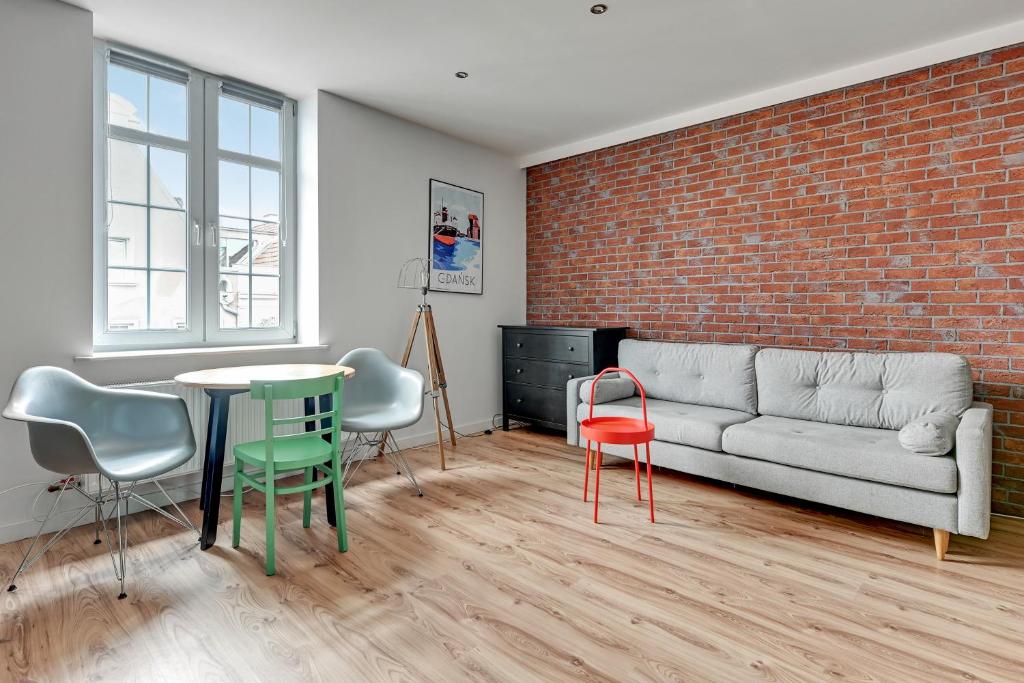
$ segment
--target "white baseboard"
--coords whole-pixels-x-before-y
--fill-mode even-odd
[[[434,430],[415,435],[402,436],[396,440],[400,448],[414,448],[432,443],[436,441],[436,435]],[[489,420],[461,425],[457,425],[455,429],[459,433],[469,435],[478,433],[488,429],[493,429],[493,423]],[[446,438],[446,443],[450,443],[447,430],[442,427],[442,435]],[[429,414],[423,421],[433,424]]]
[[[191,473],[172,479],[162,480],[161,484],[170,497],[179,504],[186,501],[199,500],[201,481],[201,473]],[[0,526],[0,544],[11,542],[34,536],[38,529],[39,523],[33,519],[28,518]],[[396,439],[400,448],[409,449],[432,444],[436,439],[435,431],[427,431],[418,434],[404,435]],[[158,506],[167,506],[167,501],[154,484],[138,487],[136,491]],[[471,434],[492,428],[492,423],[488,420],[455,426],[457,431],[464,434]],[[64,495],[67,505],[62,504],[61,509],[68,510],[78,508],[87,503],[80,495],[72,491],[67,491]],[[46,529],[47,533],[60,529],[69,517],[65,513],[49,523]],[[231,471],[224,471],[222,491],[229,491],[233,485],[233,477]],[[130,514],[145,509],[141,504],[130,502],[128,508]],[[93,524],[93,515],[87,513],[78,526]],[[40,516],[44,516],[48,506],[42,503],[38,506]],[[427,413],[423,422],[432,426],[432,416]],[[443,435],[447,438],[447,430],[442,430]],[[450,443],[446,441],[446,447],[450,449]],[[58,479],[59,475],[54,475],[54,481]]]

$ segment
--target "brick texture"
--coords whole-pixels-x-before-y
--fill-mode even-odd
[[[1024,517],[1024,44],[770,107],[534,167],[528,170],[528,321],[537,324],[627,324],[638,338],[825,349],[952,352],[967,356],[973,368],[977,398],[995,405],[993,510]]]

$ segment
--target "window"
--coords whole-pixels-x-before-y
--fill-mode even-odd
[[[295,251],[288,238],[294,224],[295,169],[294,101],[256,87],[207,74],[132,50],[98,43],[96,58],[97,179],[95,268],[94,345],[100,350],[291,341],[295,339]]]

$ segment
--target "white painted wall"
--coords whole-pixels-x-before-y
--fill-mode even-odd
[[[92,14],[55,0],[0,0],[0,289],[0,401],[23,368],[45,364],[65,367],[95,382],[167,378],[184,371],[214,366],[282,362],[334,362],[349,348],[373,345],[398,355],[417,296],[394,288],[398,266],[404,259],[424,254],[427,241],[427,181],[432,175],[486,192],[485,295],[434,295],[457,427],[471,429],[487,424],[500,407],[500,375],[497,322],[520,323],[525,320],[525,176],[512,159],[334,97],[315,93],[300,101],[300,198],[307,202],[300,210],[299,251],[315,258],[300,265],[300,288],[315,315],[319,298],[320,319],[300,322],[303,341],[327,343],[330,348],[76,362],[73,357],[90,354],[92,341]],[[56,477],[35,466],[28,449],[27,430],[20,424],[0,419],[0,491],[27,482],[51,481]],[[28,487],[0,496],[0,543],[34,534],[30,507],[39,487]],[[431,424],[426,419],[401,435],[406,443],[430,440]],[[427,454],[415,466],[434,466],[434,458]],[[422,368],[424,356],[420,345],[413,365]]]
[[[357,346],[374,346],[400,359],[420,293],[395,287],[399,270],[405,260],[426,255],[428,240],[428,180],[432,177],[481,191],[485,194],[483,296],[433,292],[428,296],[434,312],[452,403],[453,419],[460,430],[475,430],[488,426],[500,406],[500,337],[496,327],[499,323],[522,324],[525,320],[525,174],[513,159],[322,91],[319,96],[320,294],[320,333],[338,355]],[[421,330],[411,364],[426,375],[426,354]],[[429,437],[431,423],[426,419],[405,434]]]
[[[33,0],[0,0],[0,191],[0,317],[4,333],[0,334],[0,393],[5,401],[8,391],[22,368],[42,364],[71,367],[73,355],[89,350],[91,331],[92,177],[92,64],[92,14],[62,3]],[[26,428],[20,424],[0,419],[0,489],[46,478],[28,455]],[[8,540],[3,528],[29,518],[28,507],[37,489],[22,489],[0,497],[0,540]]]

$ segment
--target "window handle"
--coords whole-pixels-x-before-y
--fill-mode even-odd
[[[287,222],[283,221],[279,224],[280,228],[280,232],[281,246],[286,247],[288,243]]]
[[[198,247],[202,246],[202,237],[201,228],[198,220],[194,219],[192,221],[193,238],[193,242],[194,246]]]
[[[217,222],[210,222],[207,226],[207,245],[211,248],[216,248],[218,245],[218,231],[219,227]]]

